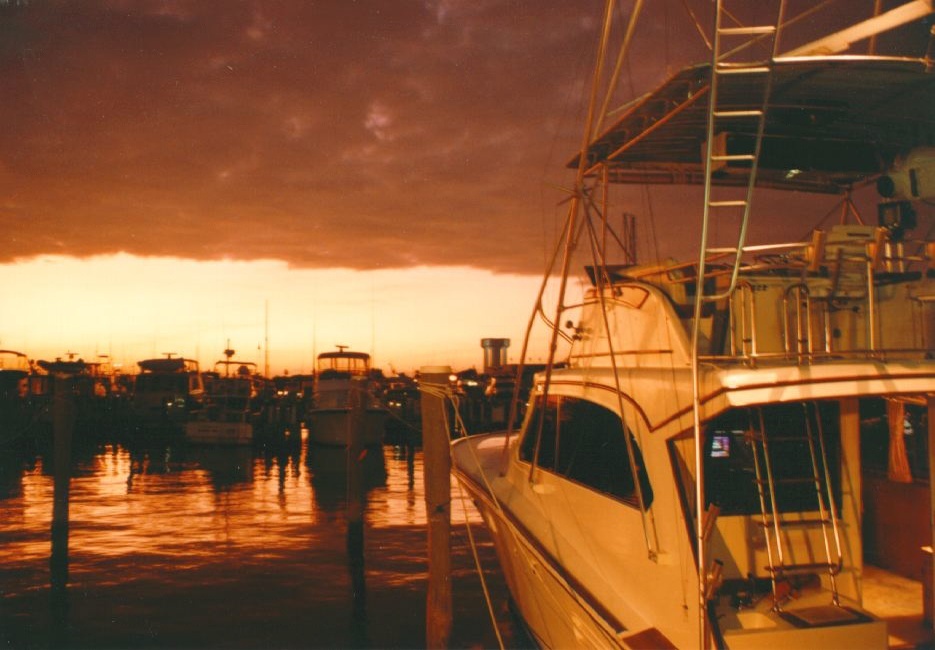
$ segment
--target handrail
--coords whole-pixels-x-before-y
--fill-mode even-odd
[[[889,348],[873,350],[866,348],[858,348],[847,350],[839,350],[831,352],[813,352],[810,359],[814,362],[824,359],[843,360],[877,360],[882,357],[899,355],[909,357],[913,355],[924,355],[929,351],[920,347],[918,348]],[[707,363],[727,363],[747,362],[790,361],[795,359],[797,355],[793,353],[781,352],[759,352],[755,357],[751,355],[699,355],[699,359]]]
[[[811,338],[811,297],[807,283],[799,282],[786,288],[783,294],[782,308],[784,348],[787,353],[794,354],[801,364],[803,357],[811,361],[813,353]],[[790,300],[794,300],[794,308],[792,314],[795,325],[794,340],[789,324],[790,319],[789,306]],[[803,325],[802,306],[804,296],[805,314]]]
[[[741,356],[752,358],[757,358],[757,341],[754,292],[752,284],[747,281],[742,281],[737,284],[735,292],[740,302],[740,330],[739,334],[741,351]],[[735,319],[733,306],[731,306],[729,315],[731,322],[730,329],[732,334],[735,332]],[[732,335],[730,340],[732,354],[736,354],[736,337]],[[749,325],[750,335],[747,339],[747,330],[748,311],[749,313]],[[750,349],[747,353],[746,343],[749,339]]]

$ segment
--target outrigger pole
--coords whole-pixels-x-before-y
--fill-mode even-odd
[[[588,106],[588,112],[583,133],[575,182],[563,233],[541,285],[537,304],[528,326],[518,369],[510,411],[508,429],[512,429],[515,417],[516,407],[527,347],[536,313],[541,312],[541,300],[560,249],[563,253],[555,317],[551,324],[551,331],[543,393],[547,397],[556,353],[562,315],[572,254],[577,240],[576,232],[581,199],[584,192],[584,180],[587,169],[587,154],[594,128],[598,92],[604,68],[615,4],[614,0],[607,0],[604,13],[601,36],[593,78]],[[530,473],[530,481],[535,468],[534,461]],[[537,448],[540,441],[537,435]]]

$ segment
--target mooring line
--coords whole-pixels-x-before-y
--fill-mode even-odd
[[[497,622],[489,590],[484,575],[472,530],[471,524],[468,518],[463,487],[460,482],[457,482],[459,495],[461,502],[464,520],[475,565],[481,584],[486,605],[493,629],[497,638],[500,650],[504,650],[505,646]]]

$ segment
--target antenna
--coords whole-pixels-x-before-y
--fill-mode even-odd
[[[269,378],[269,338],[268,334],[269,326],[269,300],[265,299],[265,322],[264,345],[264,376]]]

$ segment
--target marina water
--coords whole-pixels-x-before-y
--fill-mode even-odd
[[[421,455],[390,446],[370,448],[362,459],[366,486],[363,557],[349,557],[346,505],[346,461],[344,449],[317,447],[307,442],[280,449],[195,447],[178,440],[75,443],[70,491],[66,568],[50,562],[53,503],[52,449],[0,454],[0,647],[155,648],[416,648],[425,646],[426,529]],[[452,488],[452,555],[453,627],[450,647],[498,647],[467,535],[473,533],[503,642],[510,647],[530,645],[513,619],[492,546],[474,509]]]

